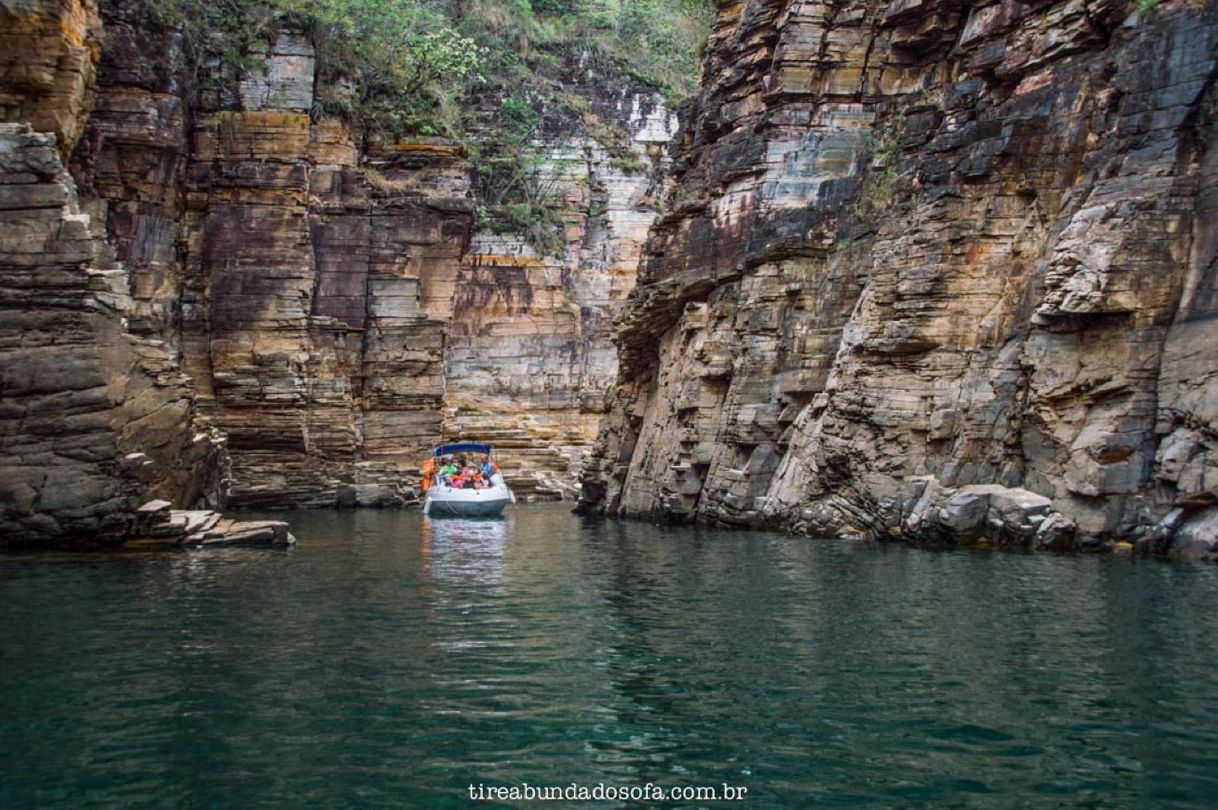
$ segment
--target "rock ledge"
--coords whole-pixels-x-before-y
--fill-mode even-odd
[[[280,521],[237,521],[224,518],[217,512],[206,510],[173,510],[168,501],[156,500],[144,504],[137,512],[137,526],[133,538],[125,544],[127,548],[170,547],[266,546],[285,547],[294,545],[297,541],[290,531],[288,523]]]

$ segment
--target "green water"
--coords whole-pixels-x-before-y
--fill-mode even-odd
[[[0,807],[116,805],[195,806],[466,806],[469,785],[747,786],[747,806],[1215,806],[1218,790],[1218,568],[1100,558],[920,550],[579,520],[560,507],[529,507],[500,522],[434,521],[400,512],[290,514],[301,544],[292,551],[242,550],[138,556],[0,556]]]

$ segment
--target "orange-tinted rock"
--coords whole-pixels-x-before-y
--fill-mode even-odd
[[[100,22],[95,0],[33,0],[0,5],[0,121],[29,123],[36,131],[54,134],[62,156],[70,153],[81,132],[88,114],[99,51]]]

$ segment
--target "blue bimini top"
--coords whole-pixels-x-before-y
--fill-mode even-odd
[[[473,443],[459,443],[439,446],[433,449],[433,456],[437,458],[449,455],[464,453],[492,454],[492,445]]]

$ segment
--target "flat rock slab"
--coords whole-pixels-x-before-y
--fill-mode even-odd
[[[241,522],[223,518],[221,514],[210,510],[173,510],[164,514],[165,519],[148,529],[144,535],[128,541],[123,545],[130,550],[146,550],[188,547],[193,548],[227,546],[288,546],[296,544],[296,538],[289,532],[289,524],[282,521],[253,521]],[[155,513],[159,515],[165,510],[159,510]]]
[[[170,502],[162,500],[154,500],[144,504],[137,509],[137,515],[144,516],[150,516],[171,510],[172,505]]]
[[[259,521],[243,522],[221,519],[210,529],[192,534],[187,541],[187,545],[207,547],[228,546],[287,546],[294,545],[296,540],[289,530],[289,524],[282,521]]]

